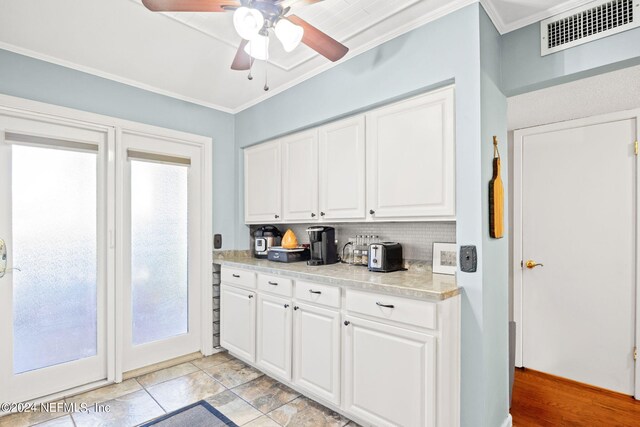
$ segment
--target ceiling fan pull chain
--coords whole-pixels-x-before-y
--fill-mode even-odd
[[[253,80],[252,72],[253,58],[251,55],[252,51],[252,46],[253,45],[249,44],[249,52],[250,50],[249,57],[249,69],[248,80]]]
[[[265,62],[265,81],[264,90],[265,92],[269,90],[268,81],[268,59],[266,59]],[[268,38],[265,38],[265,51],[269,50],[268,49]]]

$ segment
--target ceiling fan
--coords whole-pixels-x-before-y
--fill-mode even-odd
[[[305,44],[317,52],[334,62],[345,56],[349,49],[345,46],[296,15],[287,15],[291,10],[291,6],[315,4],[323,0],[142,0],[143,4],[150,10],[156,12],[222,12],[233,11],[234,28],[243,39],[231,66],[232,70],[250,70],[254,59],[263,60],[268,60],[269,30],[272,30],[287,52],[292,51],[301,42]]]

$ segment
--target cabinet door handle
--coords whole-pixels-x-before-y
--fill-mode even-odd
[[[370,212],[369,210],[370,215],[374,215],[375,213],[375,211],[371,209]]]
[[[325,216],[325,212],[320,212],[320,215],[324,217]]]
[[[380,303],[381,302],[376,302],[376,305],[380,307],[389,308],[394,308],[394,305],[388,305]]]
[[[288,304],[284,304],[284,308],[289,308],[290,305]]]
[[[344,321],[344,324],[345,326],[349,326],[351,322],[349,321]]]
[[[279,284],[276,282],[268,281],[268,284],[273,286],[277,286]]]
[[[317,216],[316,215],[315,213],[311,213],[311,216],[312,218]]]
[[[315,294],[320,294],[323,292],[319,291],[309,290],[310,293]]]
[[[274,214],[275,219],[278,219],[279,217],[280,216],[276,214],[275,216]]]
[[[299,308],[298,306],[294,306],[294,310],[296,311],[300,309]]]
[[[233,274],[231,275],[235,278],[240,278],[241,276],[237,274]]]
[[[249,295],[248,296],[249,300],[250,299],[254,298],[254,296],[255,295],[251,294]]]

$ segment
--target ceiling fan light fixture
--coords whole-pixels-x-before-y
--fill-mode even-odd
[[[265,61],[269,59],[269,36],[257,35],[249,41],[244,48],[245,52],[255,59]]]
[[[290,52],[294,50],[300,43],[304,34],[304,30],[301,26],[294,24],[290,21],[283,18],[276,23],[274,30],[276,36],[280,41],[285,51]]]
[[[245,7],[240,7],[234,12],[233,19],[234,26],[238,34],[245,40],[251,40],[258,35],[259,31],[264,27],[264,18],[261,12],[256,9]]]

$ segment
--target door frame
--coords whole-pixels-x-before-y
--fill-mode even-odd
[[[48,119],[75,124],[99,126],[112,128],[115,134],[115,152],[109,151],[107,170],[109,177],[107,184],[108,227],[107,234],[109,258],[105,267],[115,283],[108,286],[107,293],[107,379],[98,383],[79,387],[73,391],[80,391],[107,383],[121,382],[123,378],[122,347],[122,312],[115,307],[122,307],[122,263],[115,257],[116,233],[118,220],[115,205],[117,192],[122,190],[116,187],[116,180],[110,178],[117,176],[115,157],[121,144],[121,131],[125,129],[132,132],[136,132],[188,142],[201,150],[202,168],[202,182],[200,195],[202,202],[202,213],[200,226],[202,255],[199,272],[201,284],[201,325],[200,350],[204,356],[213,355],[213,291],[211,283],[213,269],[211,255],[213,251],[213,213],[212,190],[213,178],[212,168],[213,160],[213,142],[212,138],[118,118],[12,96],[0,94],[0,110],[44,117]],[[48,396],[54,397],[70,394],[66,391]]]
[[[113,175],[114,167],[113,157],[115,150],[115,132],[112,126],[43,114],[33,110],[21,109],[5,103],[0,98],[0,115],[57,126],[65,126],[103,134],[105,139],[95,144],[97,148],[96,181],[96,204],[97,274],[96,289],[98,301],[97,310],[97,342],[96,355],[81,359],[88,362],[92,359],[102,360],[107,377],[79,385],[84,388],[88,384],[113,381],[115,376],[110,364],[113,357],[112,344],[113,332],[113,293],[115,278],[110,263],[115,254],[110,232],[115,220],[113,205],[114,195]],[[63,378],[70,365],[80,361],[70,361],[19,374],[27,379],[27,389],[29,383],[42,382],[38,378],[42,370],[48,370],[54,378],[64,382]],[[5,396],[5,391],[0,390],[0,399],[20,401],[31,395],[23,392],[12,396]],[[0,332],[10,338],[13,334],[11,324],[0,325]],[[0,374],[7,383],[12,382],[10,378],[4,378],[5,370],[0,368]],[[4,143],[4,129],[0,129],[0,143]],[[38,143],[30,144],[24,145],[47,148],[46,145]],[[46,384],[44,388],[53,389],[57,387]],[[8,345],[8,352],[13,348],[13,342]],[[84,377],[94,376],[84,373]],[[86,141],[90,146],[95,143]]]
[[[523,253],[522,245],[523,222],[522,215],[523,147],[524,137],[531,135],[581,127],[616,121],[632,119],[636,119],[636,142],[640,141],[640,109],[633,109],[543,125],[515,130],[513,138],[513,256],[512,260],[513,276],[513,319],[516,323],[515,367],[523,367],[523,277],[524,269],[521,265]],[[635,275],[636,279],[635,288],[635,344],[637,350],[640,345],[640,291],[639,287],[640,277],[640,166],[639,156],[636,154],[636,215],[636,252]],[[640,360],[635,359],[635,398],[640,400]],[[630,141],[629,146],[633,150],[634,141]]]
[[[205,245],[206,235],[203,231],[204,218],[211,218],[202,214],[204,179],[205,181],[204,155],[199,145],[186,140],[169,137],[157,132],[151,133],[135,131],[124,127],[118,129],[118,140],[116,155],[116,178],[117,200],[116,228],[117,232],[116,247],[118,270],[118,280],[116,293],[120,295],[116,309],[122,314],[116,316],[121,339],[120,344],[123,372],[129,371],[176,358],[200,350],[202,346],[202,334],[195,336],[191,334],[192,327],[202,331],[202,322],[204,291],[203,287],[197,288],[197,294],[193,293],[192,281],[211,284],[203,273],[202,263],[212,263],[210,258],[203,256],[203,252],[208,250]],[[133,345],[131,323],[134,319],[132,314],[131,263],[131,164],[127,154],[130,149],[155,154],[184,157],[189,157],[191,162],[188,171],[188,191],[189,209],[188,220],[190,224],[188,228],[189,249],[188,270],[188,305],[188,333],[138,345]],[[191,347],[187,353],[180,352],[183,346]],[[126,136],[140,139],[127,141]],[[190,178],[196,178],[195,186]],[[200,345],[194,346],[196,338]],[[166,340],[174,341],[168,346]]]

